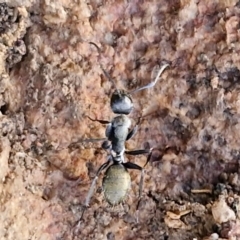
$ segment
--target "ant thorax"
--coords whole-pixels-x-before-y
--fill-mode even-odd
[[[125,115],[120,115],[116,116],[112,121],[111,124],[113,128],[122,127],[127,128],[129,129],[131,125],[131,121],[130,118],[129,118]]]
[[[125,115],[119,115],[115,117],[107,127],[106,130],[106,135],[108,139],[111,143],[111,149],[117,153],[115,154],[119,154],[125,150],[125,143],[129,135],[129,131],[131,124],[131,120]]]
[[[110,124],[107,126],[106,131],[105,133],[109,140],[114,143],[114,142],[123,141],[125,142],[127,138],[131,124],[131,120],[125,115],[119,115],[115,117],[114,117]]]

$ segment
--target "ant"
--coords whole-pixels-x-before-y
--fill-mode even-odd
[[[90,200],[94,192],[94,190],[99,174],[104,170],[106,170],[103,180],[102,187],[106,201],[111,205],[116,205],[122,202],[126,196],[131,184],[130,176],[127,169],[133,169],[141,171],[141,177],[139,185],[139,199],[141,198],[143,185],[144,169],[150,160],[153,148],[151,149],[144,149],[129,151],[125,151],[125,142],[132,138],[137,131],[141,116],[136,126],[131,130],[129,130],[131,125],[131,119],[126,115],[130,114],[133,109],[133,102],[131,96],[132,94],[148,88],[154,87],[162,73],[170,64],[166,64],[161,67],[154,81],[129,93],[124,90],[117,89],[115,84],[111,77],[105,70],[100,63],[100,66],[106,78],[110,80],[115,88],[110,100],[110,104],[111,110],[118,115],[110,121],[88,118],[93,121],[97,121],[103,124],[108,124],[105,133],[107,139],[102,143],[102,148],[108,151],[107,161],[100,166],[92,183],[86,198],[83,211],[80,220],[82,219],[85,209],[89,206]],[[124,154],[134,155],[149,154],[144,167],[142,167],[134,163],[125,161]],[[89,42],[96,47],[100,54],[101,50],[94,42]],[[137,208],[138,209],[139,202],[138,201]]]

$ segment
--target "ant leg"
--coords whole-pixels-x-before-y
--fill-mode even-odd
[[[84,207],[80,220],[83,218],[83,213],[84,215],[85,210],[89,205],[90,200],[93,194],[96,183],[99,175],[103,170],[107,168],[110,163],[109,159],[108,161],[102,164],[98,170],[94,179],[92,182],[91,186],[87,195],[85,202]]]
[[[139,199],[137,205],[136,210],[138,210],[140,203],[142,195],[142,192],[144,180],[144,169],[146,165],[147,165],[150,160],[152,155],[152,150],[154,149],[146,150],[143,149],[141,150],[127,151],[124,153],[132,155],[137,155],[142,154],[149,153],[147,160],[143,168],[133,163],[129,162],[127,162],[123,164],[126,168],[130,169],[134,169],[142,171],[141,172],[141,176],[139,186]]]
[[[144,166],[144,169],[146,165],[147,165],[151,158],[153,149],[152,147],[149,151],[149,154],[146,162]]]
[[[85,206],[88,207],[89,205],[90,200],[93,194],[94,189],[96,184],[96,182],[100,173],[106,168],[107,168],[110,163],[110,161],[106,161],[108,162],[103,163],[98,170],[96,175],[92,183],[89,191],[85,202]]]
[[[108,124],[106,129],[105,131],[105,135],[108,139],[110,135],[112,130],[112,123],[111,122],[106,120],[92,119],[91,117],[87,116],[91,121],[96,121],[102,124]]]
[[[127,169],[133,169],[140,170],[141,172],[141,176],[139,184],[139,193],[138,202],[136,208],[136,219],[137,223],[139,222],[138,219],[138,210],[140,203],[142,195],[142,192],[144,180],[144,169],[138,165],[131,162],[127,162],[123,164]]]
[[[105,136],[109,139],[111,133],[113,128],[112,127],[112,123],[109,123],[106,128],[105,132]]]
[[[139,91],[153,87],[154,87],[158,80],[160,76],[163,72],[169,65],[170,64],[164,64],[160,69],[154,81],[144,86],[132,91],[131,94]]]
[[[137,155],[149,153],[147,160],[143,168],[133,163],[129,162],[124,163],[124,166],[127,168],[132,169],[136,169],[141,171],[141,176],[139,186],[139,201],[137,207],[138,210],[139,203],[142,195],[143,182],[144,178],[144,168],[150,160],[152,155],[152,149],[149,150],[145,149],[139,149],[141,150],[125,151],[126,154],[133,155]]]
[[[74,149],[75,149],[81,146],[83,142],[84,143],[88,143],[95,142],[104,141],[107,139],[105,138],[93,138],[91,139],[81,139],[77,141],[73,142],[67,146],[69,147],[67,148]]]
[[[129,132],[127,137],[126,141],[133,137],[137,131],[138,130],[138,126],[139,126],[143,118],[142,116],[140,117],[139,117],[135,127]]]
[[[127,141],[128,140],[134,136],[138,129],[138,125],[136,125],[128,134],[126,140]]]
[[[129,151],[125,151],[126,154],[133,155],[137,155],[149,153],[147,160],[143,168],[139,166],[138,165],[131,162],[127,162],[123,164],[126,168],[130,169],[134,169],[142,171],[141,172],[141,176],[139,186],[139,201],[137,207],[138,210],[140,200],[142,195],[143,182],[144,178],[144,169],[146,165],[147,165],[150,160],[152,155],[152,149],[153,151],[152,147],[150,150],[143,149],[139,150]]]
[[[79,219],[80,220],[77,220],[73,227],[73,228],[78,229],[80,225],[81,220],[82,220],[86,209],[89,205],[90,200],[93,194],[94,190],[99,174],[106,168],[107,168],[110,163],[110,157],[107,162],[103,163],[98,170],[94,179],[92,182],[91,186],[87,195],[84,206],[83,207],[82,213]]]
[[[130,162],[125,162],[127,163],[123,163],[123,166],[127,168],[128,169],[133,169],[141,171],[141,177],[139,185],[139,201],[140,199],[142,194],[142,190],[144,177],[144,169],[138,165],[134,163]]]
[[[126,154],[131,155],[137,155],[146,154],[150,152],[150,150],[146,149],[139,149],[139,150],[125,151]]]
[[[111,145],[112,144],[108,142],[110,141],[106,140],[102,143],[102,147],[105,151],[106,150],[110,149]]]
[[[96,119],[90,118],[92,117],[86,116],[92,121],[96,121],[102,124],[108,124],[111,122],[107,120]]]
[[[137,131],[138,129],[139,124],[141,123],[142,117],[139,117],[139,118],[135,127],[129,132],[127,136],[126,141],[133,137]]]

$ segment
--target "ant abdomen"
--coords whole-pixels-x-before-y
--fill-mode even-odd
[[[116,205],[121,203],[126,197],[131,185],[131,180],[130,175],[125,167],[121,164],[112,164],[106,171],[104,176],[102,185],[105,198],[107,202],[111,205]]]

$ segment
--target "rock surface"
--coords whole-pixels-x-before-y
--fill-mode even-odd
[[[121,239],[125,240],[156,239],[240,239],[240,184],[239,180],[240,140],[240,36],[239,32],[240,16],[240,1],[234,0],[143,1],[83,1],[51,0],[31,1],[10,0],[0,4],[0,130],[2,137],[0,143],[0,194],[0,239],[12,240],[19,239],[55,240],[60,239]],[[101,191],[101,176],[94,194],[80,224],[75,226],[82,213],[83,205],[92,180],[98,168],[106,161],[107,155],[101,148],[101,142],[81,140],[104,138],[106,126],[87,118],[111,120],[114,116],[111,110],[109,101],[114,88],[112,84],[103,74],[100,63],[109,74],[118,88],[129,92],[152,81],[158,68],[166,62],[170,64],[154,88],[133,94],[134,110],[130,116],[134,126],[141,115],[145,116],[136,135],[125,144],[129,150],[151,147],[155,148],[150,164],[146,165],[143,195],[137,213],[136,208],[140,175],[139,171],[130,171],[132,184],[129,196],[121,207],[109,208],[104,200]],[[147,156],[132,156],[127,159],[143,166]],[[214,212],[223,196],[225,207]],[[89,42],[95,42],[100,48],[100,53]],[[231,216],[225,217],[226,209]]]

